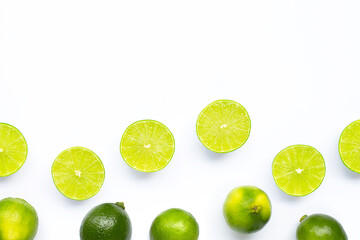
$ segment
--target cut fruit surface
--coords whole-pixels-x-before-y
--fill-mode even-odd
[[[196,127],[196,131],[199,139],[204,146],[213,152],[224,153],[233,151],[241,147],[247,140],[250,134],[251,125],[250,118],[245,108],[237,102],[230,100],[218,100],[213,102],[203,109],[197,120]]]
[[[321,154],[313,147],[305,145],[294,145],[284,149],[278,153],[273,162],[272,171],[274,179],[278,187],[286,193],[293,196],[304,196],[310,194],[318,188],[324,179],[326,170],[324,160]]]
[[[18,129],[8,124],[4,123],[0,123],[0,177],[8,176],[16,172],[21,168],[24,163],[26,159],[28,150],[26,141],[24,137]]]
[[[360,173],[360,120],[357,120],[346,127],[342,133],[339,142],[339,153],[341,158],[343,162],[349,169],[358,173]]]
[[[103,164],[98,156],[90,150],[82,147],[72,147],[60,153],[52,165],[52,175],[56,188],[65,196],[74,200],[84,200],[92,197],[98,193],[104,181],[105,176],[105,172]]]
[[[175,141],[173,136],[169,129],[163,124],[154,120],[141,120],[130,125],[125,131],[122,137],[120,145],[120,151],[124,160],[128,165],[136,170],[144,172],[154,172],[162,169],[169,163],[173,156],[175,149]]]

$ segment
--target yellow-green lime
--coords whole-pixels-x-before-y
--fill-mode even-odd
[[[163,124],[154,120],[141,120],[130,125],[125,131],[122,137],[120,145],[120,151],[123,159],[129,166],[136,170],[144,172],[153,172],[161,170],[168,165],[172,158],[175,150],[175,141],[173,136],[169,129]]]
[[[38,226],[38,216],[34,208],[28,203],[25,200],[17,198],[6,198],[0,201],[0,240],[30,240],[34,239],[37,232]]]
[[[160,214],[156,217],[152,223],[150,230],[150,240],[197,240],[199,236],[199,226],[196,220],[191,213],[188,212],[181,209],[176,208],[172,208],[165,211]]]
[[[325,166],[325,162],[321,154],[313,147],[305,145],[293,145],[284,149],[277,154],[273,162],[272,171],[275,182],[279,188],[289,195],[296,196],[304,196],[309,194],[316,190],[321,184],[325,176],[326,169]]]
[[[16,172],[21,168],[25,161],[27,156],[28,149],[26,141],[23,135],[18,129],[11,125],[4,123],[0,123],[0,177],[8,176]]]
[[[211,103],[202,110],[198,117],[196,125],[196,131],[199,139],[204,146],[213,152],[224,153],[233,151],[241,147],[247,140],[249,138],[251,126],[250,118],[245,108],[240,104],[231,100],[218,100]]]
[[[258,188],[254,186],[242,186],[234,189],[229,193],[224,203],[223,208],[223,213],[226,221],[229,227],[238,232],[243,233],[252,233],[260,230],[266,225],[269,220],[271,216],[271,203],[269,198],[265,192]]]
[[[357,120],[346,127],[343,131],[340,138],[339,143],[339,150],[340,156],[343,162],[349,169],[358,173],[360,173],[360,120]]]
[[[52,167],[52,176],[56,187],[63,195],[71,199],[78,200],[84,200],[92,197],[98,193],[104,181],[105,176],[105,172],[103,164],[99,157],[95,153],[88,149],[83,147],[72,147],[61,152],[54,161]]]

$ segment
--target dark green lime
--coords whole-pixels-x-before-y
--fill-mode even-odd
[[[81,225],[80,232],[80,236],[81,240],[131,240],[132,229],[130,220],[123,203],[105,203],[95,207],[88,212],[83,221]]]
[[[297,229],[297,240],[347,240],[348,238],[343,228],[339,222],[335,219],[327,215],[323,214],[314,214],[306,217],[306,215],[301,218],[300,223]]]

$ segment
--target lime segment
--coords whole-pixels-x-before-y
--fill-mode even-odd
[[[249,116],[245,108],[237,102],[230,100],[218,100],[205,107],[199,115],[196,125],[196,131],[199,139],[205,147],[212,151],[220,153],[224,153],[233,151],[241,147],[247,140],[250,134],[251,124]]]
[[[98,193],[104,181],[105,175],[104,167],[98,156],[90,150],[82,147],[73,147],[61,152],[55,160],[52,166],[52,174],[53,180],[58,190],[65,196],[71,199],[78,200],[84,200],[92,197]]]
[[[278,187],[286,193],[293,196],[304,196],[310,194],[318,188],[322,182],[325,176],[325,163],[321,154],[313,147],[305,145],[295,145],[288,147],[278,153],[273,162],[272,170],[274,179]]]
[[[27,144],[25,139],[19,130],[13,126],[5,123],[0,123],[0,177],[4,177],[12,174],[19,170],[25,162],[27,155]]]
[[[130,125],[125,131],[122,137],[120,145],[120,151],[124,160],[128,165],[136,170],[144,172],[154,172],[162,169],[169,163],[173,156],[175,149],[175,141],[173,136],[169,129],[163,124],[154,120],[141,120]]]
[[[339,150],[340,156],[344,164],[350,169],[355,172],[360,173],[360,120],[357,120],[346,127],[342,133],[340,138],[339,145]]]

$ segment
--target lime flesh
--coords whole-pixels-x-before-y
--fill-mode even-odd
[[[130,125],[125,131],[122,137],[120,145],[120,151],[123,159],[129,166],[136,170],[144,172],[154,172],[163,169],[172,159],[175,149],[175,141],[173,136],[169,129],[163,124],[154,120],[141,120]]]
[[[98,193],[104,181],[105,175],[104,167],[99,157],[95,153],[88,149],[81,147],[74,147],[67,149],[58,155],[52,166],[52,174],[53,180],[58,190],[65,196],[71,199],[78,200],[84,200],[94,196]]]
[[[5,123],[0,123],[0,177],[8,176],[16,172],[21,168],[25,161],[27,156],[27,150],[28,152],[27,144],[25,139],[19,130],[13,126]]]
[[[294,145],[284,149],[278,153],[273,162],[272,171],[274,179],[278,187],[286,193],[293,196],[304,196],[309,194],[316,190],[321,184],[325,176],[326,169],[325,168],[325,162],[321,154],[313,147],[305,145]]]
[[[264,227],[269,220],[271,216],[271,204],[269,199],[266,193],[260,189],[254,186],[242,186],[234,189],[229,193],[226,199],[223,207],[223,211],[225,219],[229,227],[238,232],[243,233],[252,233],[258,231]]]
[[[196,125],[196,131],[199,139],[204,146],[213,152],[224,153],[233,151],[241,147],[247,140],[250,134],[251,124],[249,116],[245,108],[237,102],[230,100],[218,100],[211,103],[202,110],[198,117]]]
[[[165,211],[158,215],[154,220],[151,226],[150,233],[150,240],[197,240],[199,235],[199,226],[194,217],[188,212],[181,209],[174,208]]]
[[[7,198],[0,201],[0,240],[30,240],[34,239],[37,232],[38,226],[38,217],[36,212],[34,208],[28,203],[25,200],[17,198]]]
[[[357,120],[346,127],[342,133],[339,142],[339,150],[340,156],[343,162],[349,169],[358,173],[360,173],[360,120]]]

